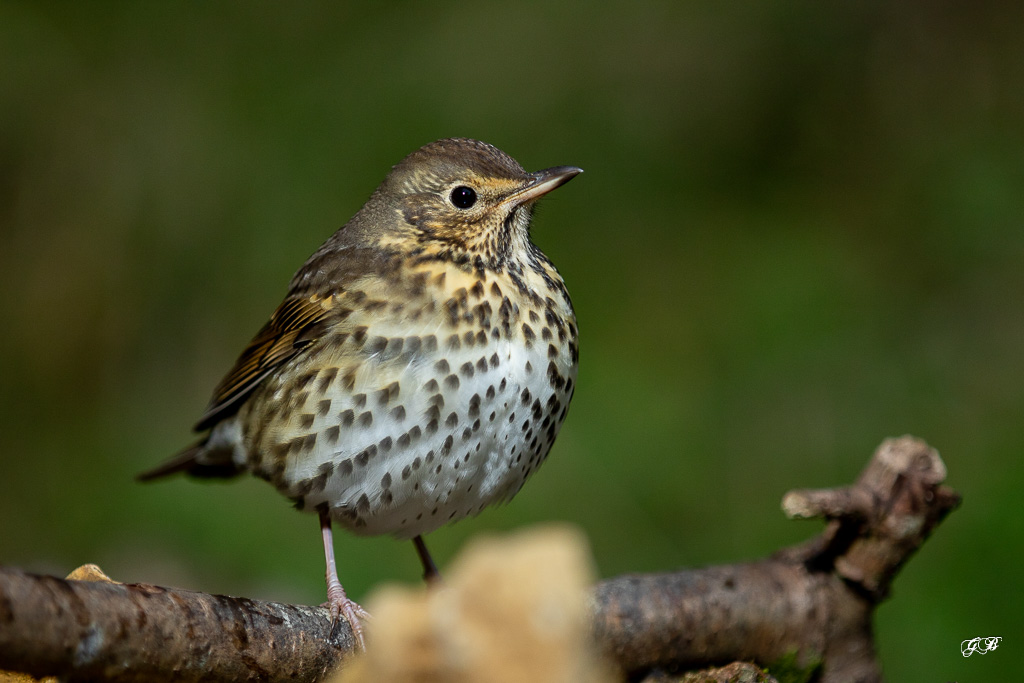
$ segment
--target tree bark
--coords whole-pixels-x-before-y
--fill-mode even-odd
[[[293,606],[140,584],[123,584],[66,580],[5,568],[0,571],[0,668],[39,676],[58,675],[72,680],[113,681],[165,680],[315,680],[338,663],[339,658],[353,649],[352,633],[347,622],[340,621],[332,631],[328,611],[320,607]]]
[[[958,493],[941,485],[947,471],[937,453],[920,440],[906,437],[884,441],[854,486],[835,489],[793,491],[784,496],[783,509],[792,518],[822,517],[830,521],[822,535],[757,562],[659,574],[623,576],[601,582],[592,590],[592,633],[604,654],[635,680],[656,671],[696,669],[738,660],[818,671],[822,682],[874,682],[882,680],[873,644],[872,617],[901,567],[960,500]],[[0,669],[79,680],[276,681],[319,680],[353,653],[352,630],[344,620],[332,626],[326,609],[255,601],[141,584],[130,585],[66,580],[0,568]]]

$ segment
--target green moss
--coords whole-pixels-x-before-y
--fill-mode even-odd
[[[766,667],[767,671],[781,683],[813,683],[819,680],[823,667],[823,660],[816,655],[806,656],[800,656],[796,650],[787,653]],[[801,659],[807,661],[801,664]]]

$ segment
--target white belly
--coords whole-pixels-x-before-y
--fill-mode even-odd
[[[307,509],[327,504],[333,519],[358,535],[392,534],[404,538],[427,533],[445,524],[478,513],[489,505],[510,499],[547,455],[564,418],[574,386],[576,369],[567,352],[539,340],[530,349],[517,342],[488,340],[484,343],[463,343],[454,351],[442,341],[435,353],[417,353],[404,365],[385,353],[358,366],[348,387],[338,378],[346,372],[344,367],[327,383],[330,362],[311,383],[301,411],[275,429],[286,434],[303,434],[290,439],[297,457],[288,457],[280,487]]]

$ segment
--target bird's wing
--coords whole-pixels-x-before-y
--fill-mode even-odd
[[[283,365],[300,354],[323,335],[326,320],[334,314],[332,297],[300,296],[289,295],[282,303],[241,354],[234,366],[216,388],[212,399],[205,413],[196,424],[195,431],[204,431],[234,413],[261,382]]]

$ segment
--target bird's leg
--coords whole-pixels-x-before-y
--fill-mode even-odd
[[[421,536],[418,535],[413,538],[413,542],[424,569],[423,579],[430,585],[440,584],[441,576]]]
[[[361,619],[369,618],[369,613],[356,603],[348,598],[338,578],[333,547],[333,538],[329,513],[327,507],[323,506],[319,511],[320,523],[326,559],[327,607],[329,607],[332,621],[332,629],[342,614],[348,622],[360,649],[365,651],[365,647]]]

